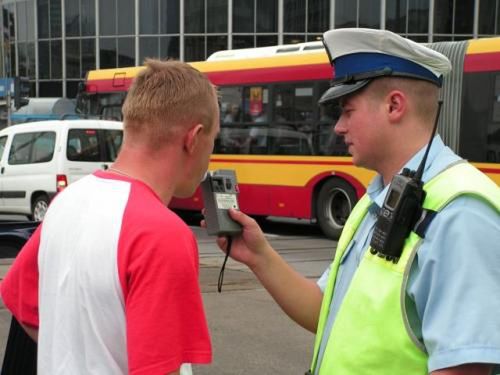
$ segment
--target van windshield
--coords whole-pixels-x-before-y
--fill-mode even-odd
[[[72,161],[89,162],[113,162],[117,156],[122,142],[123,134],[122,130],[100,129],[84,128],[86,129],[70,129],[68,133],[67,148],[66,155],[68,160]]]

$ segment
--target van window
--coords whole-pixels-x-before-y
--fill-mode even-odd
[[[114,161],[116,158],[120,149],[122,142],[123,134],[123,130],[103,130],[105,138],[105,142],[107,153],[109,157],[109,161]]]
[[[2,157],[4,151],[7,138],[7,136],[2,136],[4,137],[0,137],[0,159],[1,161]]]
[[[115,160],[122,142],[122,130],[100,129],[70,129],[68,133],[67,150],[66,155],[68,160],[72,161],[91,162],[111,162]]]
[[[56,133],[54,132],[34,132],[32,133],[25,133],[17,134],[14,136],[10,150],[8,163],[12,165],[38,163],[48,162],[52,160],[54,154]]]

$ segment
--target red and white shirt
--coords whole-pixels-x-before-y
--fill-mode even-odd
[[[184,363],[209,363],[211,359],[211,345],[198,280],[199,265],[196,240],[192,232],[179,217],[169,210],[148,186],[139,181],[100,171],[73,183],[53,201],[42,223],[17,257],[1,285],[2,298],[6,306],[21,323],[39,328],[38,361],[38,374],[165,374],[176,370]]]

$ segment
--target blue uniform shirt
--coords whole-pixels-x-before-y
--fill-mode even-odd
[[[407,312],[413,331],[424,344],[429,355],[428,368],[429,372],[466,363],[492,363],[500,365],[500,216],[492,207],[477,199],[462,195],[453,201],[437,215],[429,227],[411,268],[407,288]],[[367,192],[373,202],[341,260],[329,314],[319,353],[318,364],[322,359],[327,339],[330,334],[332,325],[355,271],[369,245],[376,220],[376,214],[383,203],[388,187],[383,185],[382,177],[378,174],[369,186]],[[423,182],[428,181],[448,166],[460,159],[436,136],[432,143],[423,176]],[[417,170],[424,153],[424,147],[404,166],[413,170]],[[317,282],[324,292],[331,268],[328,268]]]

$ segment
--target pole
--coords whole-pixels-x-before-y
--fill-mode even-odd
[[[11,94],[9,90],[7,93],[6,101],[7,111],[7,125],[8,127],[11,126]]]

